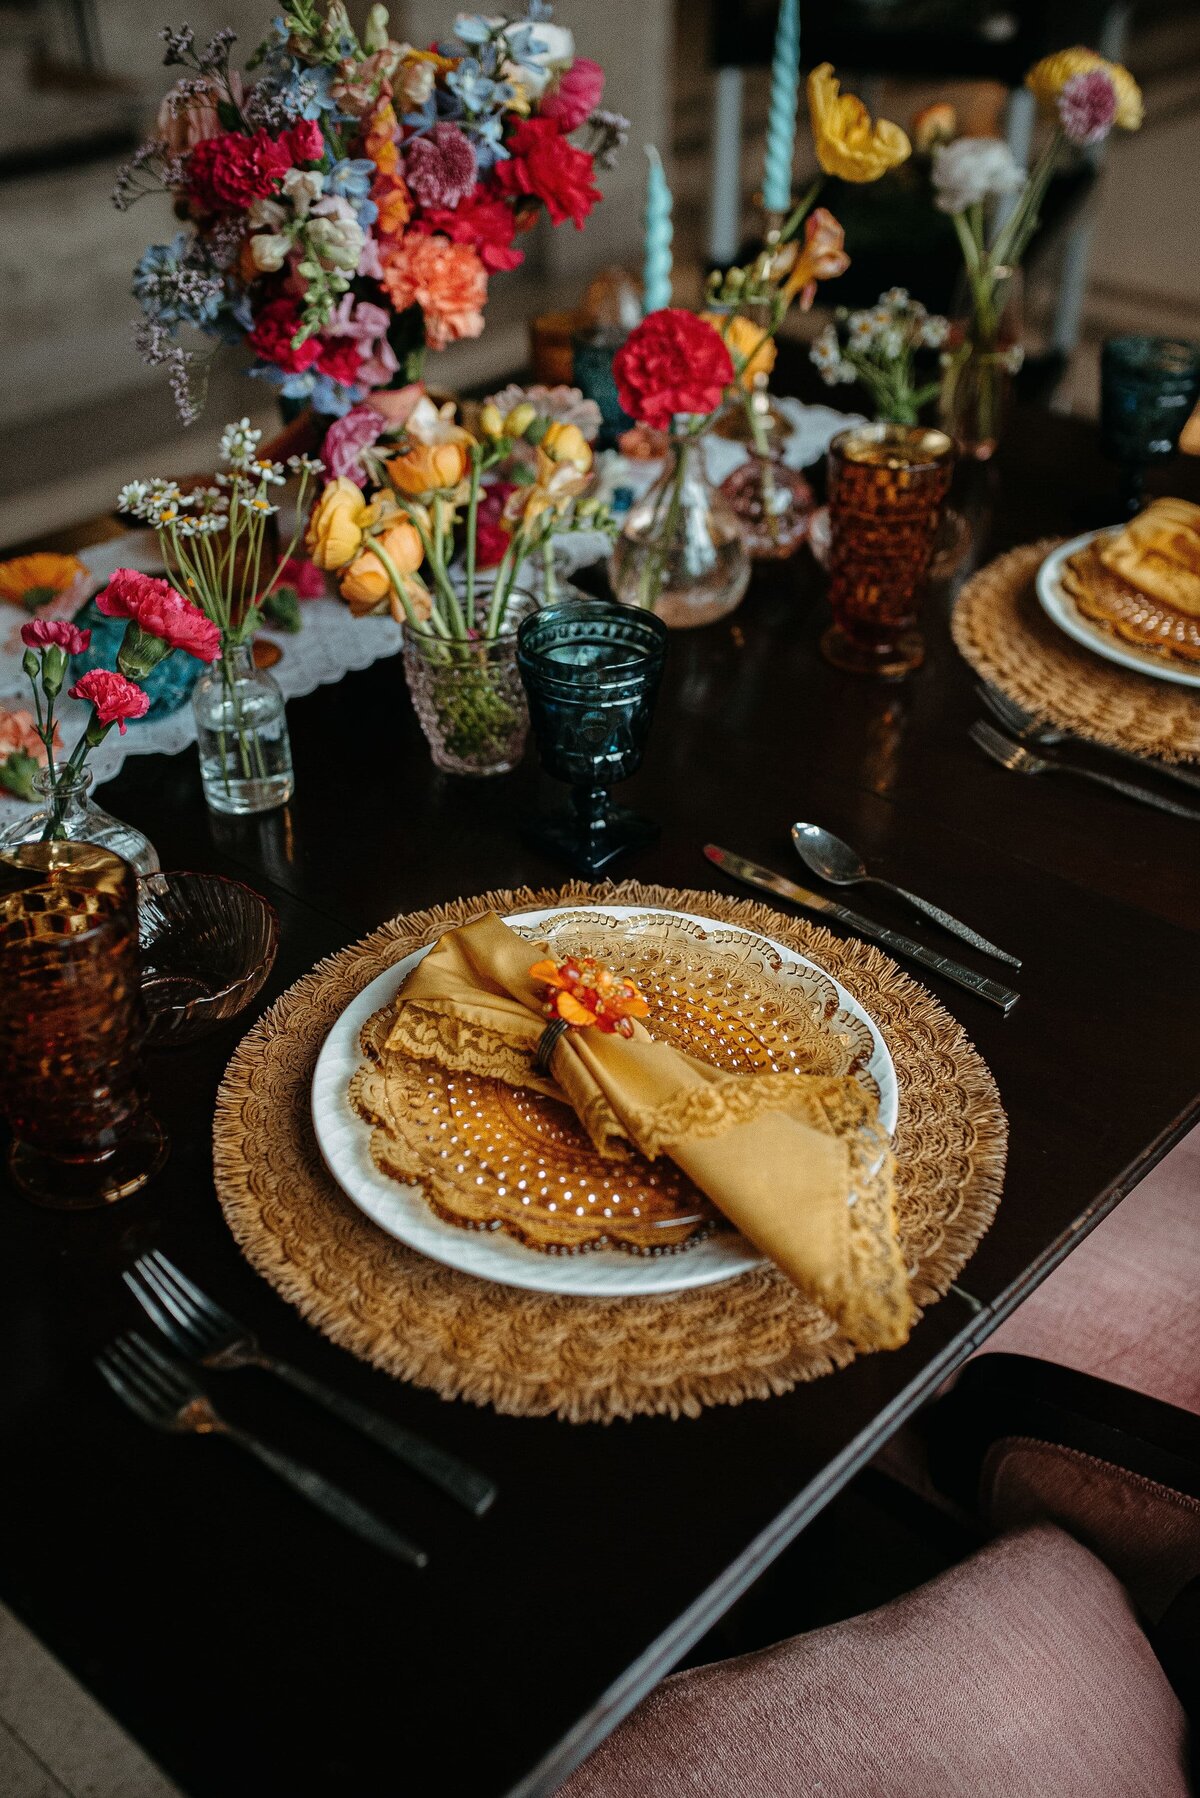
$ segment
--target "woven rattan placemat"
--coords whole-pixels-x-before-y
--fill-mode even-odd
[[[601,1300],[529,1292],[472,1278],[408,1250],[361,1214],[333,1182],[318,1153],[310,1117],[310,1083],[321,1043],[341,1011],[376,975],[417,947],[483,912],[593,902],[670,906],[768,934],[810,956],[835,975],[874,1017],[895,1060],[901,1095],[896,1139],[898,1219],[916,1303],[924,1308],[946,1293],[994,1216],[1003,1177],[1008,1125],[991,1074],[953,1017],[881,952],[756,903],[719,894],[629,884],[495,892],[394,920],[318,966],[286,992],[251,1030],[229,1064],[218,1097],[214,1134],[216,1190],[230,1229],[252,1265],[328,1337],[396,1377],[511,1413],[599,1422],[640,1413],[694,1414],[705,1405],[769,1396],[847,1364],[854,1354],[832,1320],[770,1267],[720,1285],[656,1297]]]
[[[1103,744],[1171,762],[1200,759],[1200,690],[1153,678],[1109,662],[1073,642],[1043,613],[1033,586],[1038,567],[1062,539],[1048,539],[1011,550],[977,572],[962,588],[952,618],[953,639],[963,656],[981,676],[1048,723]]]

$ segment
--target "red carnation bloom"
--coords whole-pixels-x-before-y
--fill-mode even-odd
[[[734,370],[728,347],[715,329],[698,316],[680,308],[665,308],[649,314],[632,332],[614,358],[613,369],[621,405],[630,416],[653,429],[667,430],[674,414],[709,414],[719,405],[724,388],[734,380]]]
[[[590,59],[578,56],[567,70],[560,73],[540,101],[540,116],[551,118],[562,133],[569,133],[583,124],[599,105],[603,91],[605,79],[603,68]]]
[[[143,717],[149,709],[150,699],[143,689],[119,673],[101,669],[93,669],[86,673],[69,691],[69,696],[92,703],[98,723],[106,728],[117,722],[121,735],[126,733],[126,720]]]
[[[187,188],[192,201],[201,211],[214,212],[246,209],[254,199],[269,197],[292,164],[292,157],[287,145],[260,129],[251,135],[229,132],[201,141],[190,152],[187,163]]]
[[[353,338],[339,336],[320,342],[316,366],[320,373],[347,386],[351,386],[359,382],[362,358],[360,342]]]
[[[323,134],[318,122],[310,120],[300,120],[284,133],[281,142],[285,144],[294,163],[316,163],[323,160],[325,151]]]
[[[256,316],[253,328],[248,334],[247,341],[258,356],[289,373],[305,372],[316,362],[321,352],[320,342],[312,337],[306,338],[297,349],[292,347],[292,340],[300,328],[300,314],[297,302],[286,296],[281,296],[265,304]]]
[[[481,184],[455,208],[431,207],[411,223],[411,229],[425,234],[440,233],[455,242],[466,243],[476,250],[488,273],[514,270],[524,259],[523,252],[512,247],[517,225],[511,206],[506,200],[490,195]]]
[[[89,646],[91,639],[91,631],[64,620],[35,619],[23,625],[20,632],[21,641],[28,648],[39,649],[58,647],[69,656],[82,654]]]
[[[543,202],[555,226],[570,219],[581,229],[591,209],[603,196],[593,182],[593,157],[566,141],[553,119],[538,117],[519,121],[507,141],[510,157],[496,165],[491,178],[498,190],[508,196],[531,196]]]
[[[107,616],[130,619],[144,632],[159,639],[174,649],[180,649],[205,662],[214,662],[220,650],[220,635],[217,627],[202,611],[167,582],[130,568],[122,568],[115,571],[106,588],[96,599],[97,609]]]
[[[497,479],[483,488],[478,505],[476,523],[476,558],[479,566],[485,568],[497,566],[501,561],[511,542],[511,535],[502,522],[505,504],[511,494],[516,491],[516,483]]]

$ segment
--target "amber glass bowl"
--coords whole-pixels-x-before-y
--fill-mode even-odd
[[[143,996],[149,1024],[147,1043],[154,1046],[188,1043],[238,1015],[252,1003],[272,970],[279,944],[279,917],[266,899],[246,885],[215,875],[181,870],[151,876],[139,884],[139,922]]]

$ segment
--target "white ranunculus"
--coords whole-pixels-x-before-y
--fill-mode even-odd
[[[972,205],[1016,191],[1026,180],[1026,172],[1016,161],[1006,143],[998,139],[978,137],[962,137],[947,145],[935,146],[932,156],[932,177],[935,190],[935,204],[941,211],[951,214],[962,212]]]

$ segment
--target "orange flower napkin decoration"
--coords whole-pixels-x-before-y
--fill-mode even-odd
[[[632,1019],[649,1016],[649,1004],[634,983],[618,977],[593,957],[570,957],[558,965],[549,959],[538,961],[529,969],[530,978],[552,988],[543,1008],[547,1017],[561,1020],[574,1028],[596,1027],[604,1034],[618,1034],[628,1039],[634,1035]]]

